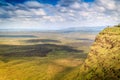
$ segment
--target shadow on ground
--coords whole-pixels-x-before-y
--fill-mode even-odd
[[[0,37],[5,38],[35,38],[37,36],[31,35],[0,35]]]
[[[72,47],[60,45],[50,44],[38,44],[36,45],[0,45],[0,56],[7,57],[31,57],[36,56],[43,57],[47,56],[48,53],[63,52],[70,53],[74,53],[83,52],[83,50],[77,50],[72,48]]]
[[[31,39],[24,42],[30,43],[43,42],[50,42],[61,43],[59,40],[45,39]]]

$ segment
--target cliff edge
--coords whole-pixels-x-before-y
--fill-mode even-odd
[[[92,46],[91,49],[90,53],[89,53],[84,65],[81,67],[79,75],[81,75],[75,80],[120,80],[120,25],[119,25],[112,27],[108,27],[103,30],[103,31],[99,33],[95,40],[95,41]]]

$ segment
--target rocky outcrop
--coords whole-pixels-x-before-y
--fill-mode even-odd
[[[115,27],[111,27],[105,28],[102,32],[101,31],[98,35],[95,40],[95,41],[92,46],[91,49],[90,53],[89,53],[84,65],[80,68],[79,78],[78,76],[76,80],[120,80],[120,27],[118,26]]]

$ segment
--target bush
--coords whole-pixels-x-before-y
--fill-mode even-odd
[[[120,27],[120,24],[116,25],[114,26],[116,27]]]

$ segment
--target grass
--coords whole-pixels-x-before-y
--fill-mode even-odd
[[[76,80],[119,80],[120,78],[119,73],[120,75],[120,63],[119,65],[120,59],[120,27],[109,27],[105,29],[101,32],[100,33],[96,38],[94,43],[91,48],[91,50],[86,60],[85,59],[85,63],[81,68],[79,73],[81,73],[81,75],[79,75],[79,79],[76,78]],[[81,79],[81,77],[83,78],[85,79]]]
[[[34,38],[16,38],[12,36],[12,38],[2,37],[0,39],[0,80],[63,80],[63,78],[67,78],[67,74],[71,73],[75,74],[74,71],[77,68],[82,65],[84,61],[87,56],[88,48],[91,44],[91,43],[87,37],[88,41],[85,42],[81,41],[84,39],[86,39],[87,38],[83,36],[81,37],[80,35],[79,39],[83,39],[81,40],[77,40],[76,39],[77,35],[76,33],[76,37],[67,38],[65,38],[69,36],[65,34],[64,36],[60,34],[55,34],[49,33],[49,35],[46,33],[41,33],[35,34],[37,33],[32,33],[33,36],[37,36]],[[20,36],[20,32],[15,34],[19,34]],[[11,34],[10,32],[11,36],[13,33]],[[21,34],[24,35],[26,34]],[[75,44],[77,43],[78,45]],[[92,36],[93,38],[93,35]],[[91,38],[90,39],[91,41]]]
[[[20,80],[45,80],[43,79],[48,80],[56,79],[55,80],[57,79],[53,78],[57,76],[55,75],[59,75],[59,77],[67,74],[64,74],[70,72],[68,71],[73,69],[77,66],[81,65],[84,59],[78,60],[73,58],[74,55],[70,56],[69,54],[69,57],[64,55],[65,56],[60,55],[62,56],[56,56],[52,57],[54,56],[44,57],[18,57],[14,58],[16,57],[9,58],[9,61],[7,62],[1,61],[0,64],[0,78],[3,80],[8,80],[6,79],[13,80],[17,79]]]
[[[119,73],[120,75],[120,63],[119,65],[120,59],[120,54],[119,56],[120,50],[120,30],[119,26],[115,26],[117,27],[109,27],[103,30],[96,38],[94,43],[91,48],[91,52],[89,49],[91,45],[95,35],[91,35],[91,36],[87,34],[83,35],[81,35],[78,33],[73,33],[63,34],[65,35],[58,33],[30,33],[34,36],[36,36],[36,38],[16,38],[0,38],[0,80],[119,80],[120,78]],[[90,51],[90,52],[88,56],[87,54]],[[17,33],[15,34],[19,34],[21,33]],[[29,33],[25,33],[23,34],[27,34]]]

